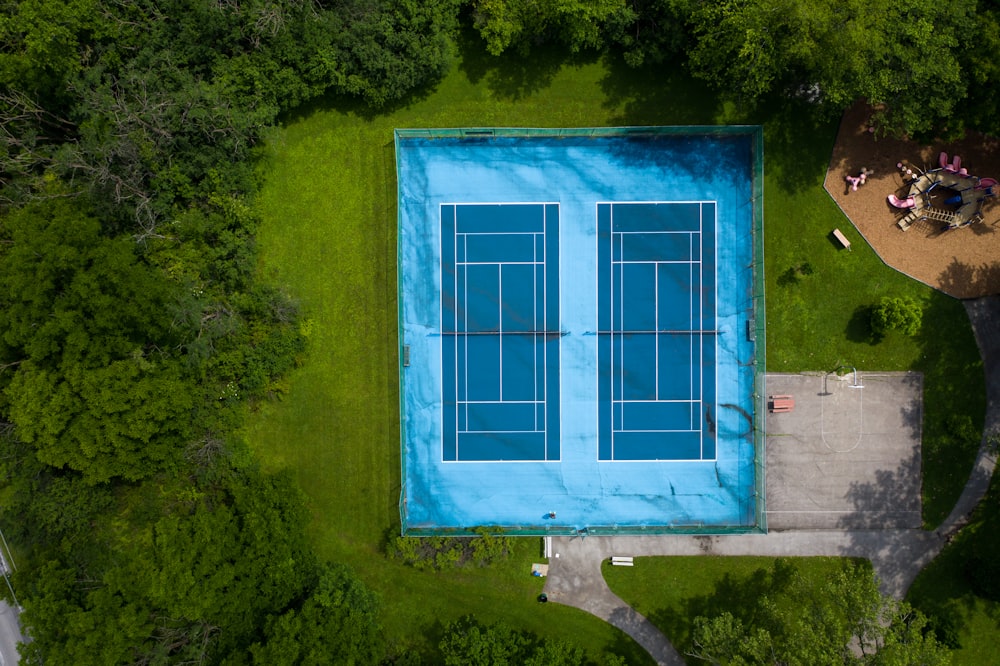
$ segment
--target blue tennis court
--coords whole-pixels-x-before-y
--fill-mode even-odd
[[[602,336],[599,344],[602,381],[599,396],[599,459],[604,460],[714,460],[715,444],[711,427],[715,405],[715,239],[716,211],[715,202],[658,202],[654,203],[599,203],[597,207],[598,247],[598,310]]]
[[[558,403],[559,380],[558,349],[558,204],[442,204],[441,209],[441,271],[444,461],[559,460],[559,422]]]
[[[501,526],[511,533],[713,532],[763,530],[763,459],[758,382],[764,371],[760,239],[761,178],[760,129],[753,128],[649,128],[593,130],[397,130],[401,449],[403,476],[400,510],[404,533],[461,533],[481,525]]]

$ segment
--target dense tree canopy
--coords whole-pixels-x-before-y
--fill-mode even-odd
[[[247,404],[270,398],[304,350],[295,303],[255,274],[254,157],[263,132],[284,114],[318,98],[371,113],[400,103],[441,76],[452,60],[456,29],[463,18],[479,31],[488,52],[526,54],[543,42],[569,52],[610,47],[632,65],[672,62],[748,104],[772,95],[802,94],[836,112],[859,97],[880,105],[884,129],[910,133],[971,127],[1000,133],[999,8],[880,0],[817,3],[804,0],[537,0],[0,0],[0,474],[5,492],[4,523],[25,554],[15,579],[32,642],[25,647],[25,663],[376,663],[384,658],[376,598],[343,566],[315,562],[305,538],[303,504],[290,480],[262,473],[234,434]],[[758,648],[832,650],[850,635],[879,648],[870,661],[924,650],[929,664],[940,656],[909,609],[876,599],[865,582],[849,576],[827,591],[789,587],[783,592],[857,601],[867,616],[816,605],[810,618],[832,624],[832,638],[807,622],[799,635],[786,631],[781,607],[765,608],[756,616],[705,620],[699,637],[702,654],[749,655]],[[447,629],[440,651],[448,663],[581,663],[583,655],[574,647],[468,619]],[[481,541],[476,559],[500,542]]]
[[[26,648],[26,663],[110,664],[115,663],[217,663],[225,657],[236,658],[263,633],[274,640],[273,650],[289,640],[288,631],[298,635],[298,647],[305,652],[319,650],[353,657],[355,663],[377,663],[382,648],[376,629],[376,600],[346,569],[321,567],[313,559],[305,537],[306,514],[297,492],[285,477],[265,477],[252,469],[222,466],[195,485],[165,482],[160,489],[168,501],[149,516],[151,497],[135,497],[130,509],[89,537],[101,547],[88,549],[83,556],[74,550],[49,551],[45,562],[17,580],[28,600],[21,620],[34,640]],[[293,660],[257,663],[298,663]]]
[[[778,90],[800,91],[837,112],[859,98],[885,107],[882,120],[887,129],[921,133],[933,129],[935,122],[950,118],[968,88],[959,63],[959,52],[977,28],[969,9],[913,2],[802,2],[794,0],[775,2],[732,2],[702,4],[690,17],[696,43],[690,54],[692,72],[702,78],[751,100]]]
[[[34,640],[24,648],[26,663],[296,663],[276,660],[294,641],[301,663],[376,663],[383,657],[376,600],[347,569],[317,564],[304,537],[304,504],[290,481],[260,472],[234,435],[245,402],[266,399],[303,350],[295,304],[255,275],[254,147],[280,114],[323,94],[354,96],[373,109],[393,103],[440,75],[448,61],[458,8],[455,1],[382,0],[217,2],[213,0],[5,0],[0,3],[0,446],[9,533],[25,551],[17,579],[25,628]]]
[[[526,666],[581,666],[585,663],[582,651],[563,642],[545,640],[526,632],[519,632],[502,622],[483,624],[470,616],[449,624],[440,645],[445,666],[492,666],[500,664],[522,664]]]
[[[882,595],[869,566],[846,565],[837,575],[821,583],[812,582],[786,561],[777,560],[772,567],[727,590],[733,598],[744,600],[746,605],[735,612],[727,611],[715,616],[696,618],[691,656],[711,664],[728,665],[770,664],[785,666],[859,666],[863,665],[930,666],[950,663],[950,654],[928,629],[927,619],[906,604]]]
[[[491,54],[512,50],[522,53],[545,41],[563,44],[573,51],[615,44],[630,64],[671,61],[744,103],[753,103],[773,95],[800,95],[836,114],[860,98],[878,108],[877,120],[883,132],[918,134],[945,131],[953,133],[969,127],[1000,134],[998,87],[1000,72],[995,58],[999,9],[969,3],[959,6],[919,2],[880,0],[723,0],[715,3],[692,0],[644,0],[628,3],[605,0],[595,3],[556,1],[472,0],[474,22]],[[973,105],[968,110],[961,103],[967,98]]]
[[[163,464],[188,436],[194,399],[184,378],[188,373],[172,351],[179,339],[162,314],[170,304],[176,287],[138,257],[135,244],[127,239],[101,236],[98,221],[74,199],[56,198],[35,202],[8,215],[5,226],[9,241],[0,253],[0,329],[3,333],[3,361],[15,365],[13,372],[3,374],[5,405],[20,438],[36,447],[39,460],[53,466],[74,468],[96,483],[114,477],[138,479]]]
[[[554,40],[564,43],[572,53],[587,48],[603,47],[606,33],[611,25],[626,25],[635,21],[636,15],[629,3],[621,0],[476,0],[473,4],[475,25],[482,35],[491,54],[498,55],[513,46],[525,54],[533,44],[548,40]]]
[[[378,623],[378,599],[354,578],[348,570],[342,567],[325,567],[320,574],[319,579],[301,605],[280,615],[269,618],[265,628],[265,640],[251,645],[252,663],[262,666],[274,664],[375,664],[385,657],[385,648],[380,635]]]

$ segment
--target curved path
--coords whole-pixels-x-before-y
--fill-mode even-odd
[[[610,591],[601,573],[601,562],[614,555],[642,556],[714,555],[819,556],[861,557],[871,560],[885,593],[901,599],[917,575],[940,551],[949,538],[968,520],[968,516],[985,494],[996,463],[994,437],[1000,433],[1000,334],[1000,296],[991,296],[964,302],[984,363],[987,394],[987,406],[983,440],[972,474],[952,513],[937,530],[827,530],[809,531],[793,530],[763,534],[715,536],[689,536],[553,537],[549,571],[545,591],[551,601],[576,607],[596,615],[627,633],[651,654],[657,664],[680,666],[686,663],[666,637],[651,623]]]

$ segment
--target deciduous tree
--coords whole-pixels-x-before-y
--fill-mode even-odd
[[[927,619],[907,604],[882,595],[870,567],[848,563],[834,576],[823,582],[810,581],[786,561],[778,560],[771,569],[758,572],[752,579],[753,593],[736,595],[750,601],[747,607],[696,619],[690,656],[712,664],[773,664],[777,666],[841,666],[892,664],[899,666],[928,666],[950,664],[950,654],[927,629]]]

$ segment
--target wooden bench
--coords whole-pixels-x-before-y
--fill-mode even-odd
[[[794,397],[790,395],[775,395],[769,397],[771,413],[782,413],[791,412],[794,408],[795,404]]]
[[[610,559],[613,566],[634,566],[633,557],[629,556],[614,556]]]
[[[838,228],[835,228],[832,233],[835,239],[846,249],[851,250],[851,243],[843,234]]]

